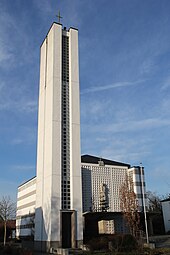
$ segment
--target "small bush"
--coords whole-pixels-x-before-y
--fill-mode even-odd
[[[108,241],[107,237],[98,237],[94,238],[88,242],[88,245],[91,251],[101,250],[105,250],[108,249]]]
[[[131,235],[104,235],[106,236],[101,236],[94,238],[88,242],[87,246],[88,245],[91,251],[103,250],[107,250],[109,249],[110,251],[121,252],[125,251],[127,252],[135,250],[139,249],[138,248],[137,242],[135,238]]]
[[[151,250],[151,253],[149,254],[153,255],[157,255],[168,254],[169,255],[170,253],[170,248],[158,248]]]
[[[119,252],[117,251],[121,251],[121,250],[123,239],[122,235],[113,235],[113,236],[109,238],[109,247],[108,245],[109,249],[109,250]]]
[[[146,247],[143,249],[143,253],[141,254],[148,255],[170,255],[170,248],[157,248],[153,249],[147,248]]]
[[[137,240],[131,235],[125,235],[123,236],[122,249],[124,251],[129,251],[136,250],[138,247]]]
[[[128,234],[126,235],[113,235],[112,238],[108,238],[110,239],[109,245],[109,249],[112,251],[117,251],[118,253],[118,251],[122,252],[124,251],[128,252],[131,251],[136,250],[138,249],[138,245],[136,240],[132,235],[128,235]]]

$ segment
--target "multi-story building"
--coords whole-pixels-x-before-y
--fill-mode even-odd
[[[133,166],[135,167],[131,167],[128,171],[130,177],[131,176],[133,181],[134,187],[134,191],[136,195],[137,201],[138,201],[139,211],[143,211],[145,206],[146,211],[147,209],[147,205],[146,190],[146,186],[144,172],[144,167],[140,166]]]
[[[16,236],[19,237],[26,237],[33,238],[34,236],[34,222],[35,216],[36,196],[36,177],[34,177],[21,185],[18,187],[17,200],[17,208],[16,227]]]
[[[101,211],[101,200],[102,190],[105,186],[105,199],[108,204],[108,211],[116,212],[120,212],[120,203],[119,192],[120,186],[123,182],[126,174],[131,165],[118,162],[113,161],[104,159],[100,159],[100,158],[88,155],[84,155],[81,159],[82,163],[82,174],[83,196],[83,212],[90,211]]]
[[[139,167],[132,167],[128,164],[100,158],[88,155],[85,155],[81,157],[82,178],[83,192],[83,212],[91,211],[96,212],[102,211],[102,209],[106,208],[108,212],[121,212],[120,203],[120,188],[125,180],[126,175],[131,176],[133,181],[134,187],[134,191],[136,195],[138,202],[140,212],[143,207],[143,191],[146,193],[145,188],[144,173],[144,169]],[[143,186],[144,190],[142,191]]]
[[[83,155],[81,158],[82,177],[82,181],[83,209],[86,229],[85,234],[85,239],[87,240],[93,236],[97,235],[97,227],[98,229],[98,233],[104,231],[102,232],[106,234],[111,233],[127,233],[129,230],[125,221],[122,216],[121,201],[121,196],[120,194],[122,186],[125,182],[126,178],[132,181],[133,185],[133,190],[136,195],[136,205],[138,208],[139,212],[144,211],[144,204],[146,207],[146,194],[144,176],[144,168],[139,166],[135,167],[132,167],[128,164],[123,163],[110,160],[89,155]],[[90,237],[91,232],[90,227],[93,224],[94,231]]]

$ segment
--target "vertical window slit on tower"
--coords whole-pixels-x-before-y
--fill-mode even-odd
[[[69,40],[68,36],[63,35],[62,38],[62,191],[61,189],[62,195],[62,209],[66,209],[64,210],[70,209],[70,157],[70,147],[69,138],[70,136],[69,131],[70,133],[69,124],[70,126],[69,117],[69,66]]]

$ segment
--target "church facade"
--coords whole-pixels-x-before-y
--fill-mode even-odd
[[[83,213],[92,211],[97,212],[107,208],[108,212],[120,212],[119,189],[124,180],[126,174],[132,173],[134,184],[134,188],[140,203],[142,207],[142,193],[141,186],[142,184],[141,173],[138,168],[133,168],[128,164],[117,162],[88,155],[81,156],[80,151],[80,127],[79,72],[78,41],[78,30],[74,28],[67,29],[62,27],[61,23],[53,23],[48,33],[41,46],[40,65],[39,101],[38,120],[37,162],[36,176],[18,187],[16,229],[16,234],[18,238],[32,237],[34,240],[35,249],[39,250],[48,251],[52,248],[73,248],[80,247],[83,242]]]

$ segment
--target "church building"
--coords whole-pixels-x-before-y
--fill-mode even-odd
[[[73,248],[80,247],[83,242],[83,213],[92,211],[99,212],[104,208],[111,212],[120,212],[119,189],[124,180],[126,174],[131,172],[133,179],[135,192],[142,207],[142,188],[143,183],[141,177],[145,173],[140,171],[139,167],[131,168],[129,164],[122,163],[87,155],[81,157],[80,148],[80,107],[79,78],[78,29],[70,27],[69,29],[63,28],[60,23],[53,23],[47,34],[41,46],[40,53],[40,71],[39,94],[38,125],[37,156],[37,163],[36,176],[18,187],[16,229],[17,238],[30,237],[34,238],[35,250],[48,251],[52,248]]]

